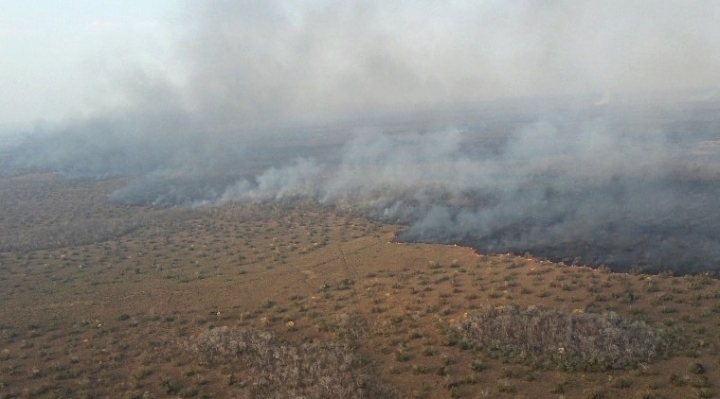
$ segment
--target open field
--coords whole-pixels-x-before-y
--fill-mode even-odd
[[[123,180],[66,180],[54,174],[2,176],[0,191],[0,398],[296,397],[517,398],[716,398],[720,376],[720,283],[707,275],[674,276],[618,273],[509,255],[483,255],[464,247],[393,242],[402,226],[383,224],[349,212],[305,202],[238,204],[192,209],[160,209],[115,205],[105,199]],[[528,326],[529,336],[518,332],[518,325]]]

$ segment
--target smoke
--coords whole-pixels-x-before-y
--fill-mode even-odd
[[[719,269],[720,265],[719,212],[713,204],[720,193],[720,161],[716,123],[720,115],[716,110],[704,122],[684,111],[670,117],[665,110],[635,112],[607,108],[590,120],[582,119],[572,123],[534,122],[509,135],[491,137],[486,130],[455,129],[431,132],[393,132],[364,134],[344,144],[340,163],[319,163],[315,160],[300,159],[280,168],[272,168],[252,179],[243,179],[225,189],[219,201],[272,201],[311,197],[326,204],[359,210],[372,217],[409,225],[398,237],[403,241],[458,243],[473,246],[484,252],[526,253],[572,263],[609,266],[621,270],[639,268],[649,271],[673,270],[684,273]]]
[[[488,99],[598,93],[610,98],[617,93],[698,88],[720,89],[720,30],[715,22],[720,13],[717,2],[633,1],[620,4],[557,1],[481,2],[379,1],[349,2],[209,1],[189,10],[189,29],[182,54],[189,67],[188,89],[190,106],[215,124],[264,126],[281,122],[322,121],[340,116],[373,113],[395,107],[415,107],[427,104],[454,104]]]
[[[177,29],[176,65],[164,69],[130,65],[109,70],[86,115],[53,124],[38,124],[23,141],[0,153],[3,169],[60,171],[73,178],[129,177],[129,184],[108,195],[111,202],[160,207],[211,206],[234,201],[284,201],[308,197],[329,205],[354,208],[372,217],[408,225],[400,240],[469,244],[483,251],[526,253],[561,260],[629,269],[696,271],[720,269],[719,216],[712,204],[718,193],[718,90],[720,86],[720,9],[716,2],[634,1],[620,3],[547,1],[417,2],[338,2],[322,1],[286,2],[272,1],[208,1],[188,3]]]
[[[282,201],[287,199],[304,198],[316,198],[321,185],[321,167],[313,160],[299,159],[292,164],[283,168],[271,168],[255,178],[253,182],[243,179],[226,188],[219,199],[219,203],[238,201],[260,202],[269,201]]]

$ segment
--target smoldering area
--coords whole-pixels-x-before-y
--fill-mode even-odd
[[[672,271],[676,273],[714,272],[720,269],[720,215],[715,199],[720,198],[720,112],[713,101],[624,101],[617,104],[598,105],[581,98],[567,98],[560,101],[546,101],[542,107],[529,107],[525,102],[495,104],[430,119],[405,115],[329,128],[275,131],[266,140],[240,141],[200,140],[198,134],[187,133],[184,140],[175,140],[170,143],[148,142],[145,134],[135,141],[112,142],[112,131],[94,144],[82,129],[65,129],[61,140],[28,140],[6,156],[5,165],[13,169],[62,171],[70,178],[100,179],[131,175],[127,185],[109,195],[109,200],[124,205],[162,207],[216,206],[232,202],[248,202],[314,200],[326,205],[355,210],[375,219],[408,225],[398,236],[399,241],[470,245],[483,253],[513,253],[575,264],[606,266],[616,270]]]
[[[52,171],[73,179],[124,179],[128,183],[107,197],[119,205],[171,208],[210,207],[235,202],[311,200],[408,226],[397,238],[402,241],[472,245],[481,252],[526,254],[566,262],[631,270],[717,273],[720,268],[720,223],[716,202],[720,185],[719,24],[720,9],[714,2],[629,2],[625,3],[545,2],[335,2],[322,0],[306,2],[205,0],[186,4],[175,22],[173,63],[165,68],[118,59],[79,116],[37,125],[0,147],[1,172]]]

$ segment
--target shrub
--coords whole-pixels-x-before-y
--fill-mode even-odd
[[[249,398],[296,398],[300,397],[317,398],[361,398],[396,397],[395,393],[384,387],[377,378],[368,373],[366,364],[356,357],[349,345],[311,343],[293,344],[277,340],[271,333],[250,329],[233,329],[226,327],[217,327],[204,332],[186,342],[184,347],[198,354],[202,362],[209,364],[226,363],[239,363],[249,376],[247,382]]]
[[[513,362],[524,363],[543,368],[556,368],[566,370],[601,370],[631,368],[641,363],[650,362],[664,355],[671,348],[680,344],[677,336],[665,330],[652,327],[643,322],[622,317],[612,312],[600,313],[587,313],[579,312],[565,313],[549,309],[545,310],[535,307],[495,307],[481,310],[454,324],[455,341],[502,356]]]

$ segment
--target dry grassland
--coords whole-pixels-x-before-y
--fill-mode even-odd
[[[708,275],[687,276],[623,274],[508,255],[480,255],[464,247],[394,243],[394,236],[402,226],[384,225],[355,214],[310,203],[238,204],[191,210],[162,210],[115,206],[104,199],[119,181],[67,181],[52,175],[2,177],[0,193],[0,398],[186,398],[273,397],[378,398],[715,398],[720,378],[720,284]]]

